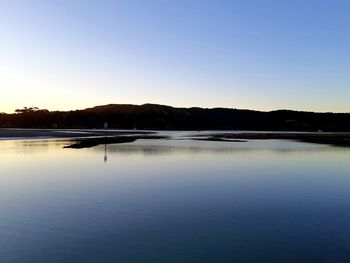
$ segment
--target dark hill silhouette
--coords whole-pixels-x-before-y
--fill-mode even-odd
[[[169,106],[153,104],[134,105],[128,104],[110,104],[81,110],[69,111],[51,111],[36,109],[32,111],[24,110],[20,110],[13,114],[0,114],[0,127],[5,128],[103,128],[104,122],[108,122],[109,128],[126,129],[135,129],[198,130],[259,130],[282,131],[350,131],[350,113],[320,113],[285,110],[280,110],[268,112],[241,109],[219,108],[201,108],[197,107],[187,108],[177,108]]]

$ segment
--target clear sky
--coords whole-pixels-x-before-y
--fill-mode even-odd
[[[202,0],[138,0],[113,1],[43,0],[0,0],[0,112],[12,112],[17,108],[32,106],[54,110],[80,109],[110,103],[129,103],[133,104],[156,103],[177,106],[187,106],[247,108],[261,110],[287,109],[321,111],[350,112],[350,0]]]

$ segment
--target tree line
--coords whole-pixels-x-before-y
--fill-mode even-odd
[[[0,113],[0,128],[58,128],[62,129],[81,128],[103,128],[104,123],[108,122],[109,128],[122,129],[154,129],[177,130],[245,130],[298,131],[350,131],[350,113],[322,113],[282,110],[267,112],[226,108],[214,108],[210,109],[194,107],[192,108],[177,108],[168,106],[152,104],[137,105],[119,104],[111,104],[109,105],[99,106],[82,110],[68,111],[49,111],[45,109],[40,109],[36,107],[25,107],[21,109],[17,109],[13,114]]]

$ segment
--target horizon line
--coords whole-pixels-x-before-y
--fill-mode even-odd
[[[303,110],[298,110],[285,108],[281,108],[270,110],[261,110],[249,108],[243,108],[223,106],[214,106],[210,107],[206,106],[175,106],[167,104],[154,103],[150,102],[145,102],[147,103],[136,104],[138,103],[109,103],[92,106],[82,108],[70,109],[55,109],[55,110],[39,107],[38,106],[39,110],[47,110],[50,112],[60,112],[79,111],[83,111],[83,110],[112,105],[121,105],[138,106],[151,105],[162,106],[180,109],[188,109],[192,108],[209,109],[223,109],[240,110],[244,110],[260,112],[266,112],[285,111],[300,112],[321,113],[344,114],[350,114],[350,110],[349,112],[341,111],[323,111]],[[15,110],[14,108],[13,112],[6,112],[0,111],[0,114],[16,114]],[[24,106],[24,107],[20,107],[16,109],[21,109],[25,107],[27,106]],[[29,107],[26,108],[35,107],[37,107],[33,105]]]

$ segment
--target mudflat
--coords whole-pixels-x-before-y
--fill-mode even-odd
[[[207,136],[200,135],[200,136],[193,138],[196,140],[221,141],[234,142],[240,140],[292,140],[312,143],[325,144],[337,146],[341,146],[350,147],[350,133],[344,132],[340,133],[332,132],[329,133],[325,132],[253,132],[231,133],[223,133],[211,134]]]
[[[117,143],[130,142],[139,139],[171,139],[171,136],[161,136],[162,132],[142,131],[137,130],[133,131],[123,130],[110,130],[72,129],[18,129],[2,128],[0,131],[0,139],[19,139],[52,138],[72,138],[78,139],[78,145],[70,145],[74,148],[89,147],[104,143]],[[199,134],[194,134],[186,137],[195,140],[231,142],[243,142],[247,140],[274,140],[278,139],[283,140],[293,140],[306,142],[339,146],[350,147],[350,133],[346,132],[266,132],[262,131],[246,132],[227,132],[217,133],[208,131],[208,134],[204,131]],[[123,135],[127,136],[125,139]],[[78,138],[84,138],[82,140]]]

